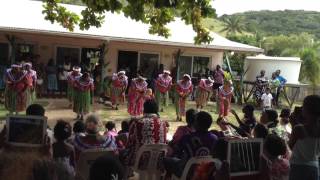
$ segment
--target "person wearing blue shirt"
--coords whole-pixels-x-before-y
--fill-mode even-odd
[[[276,74],[276,78],[280,81],[280,85],[277,89],[276,97],[275,98],[275,102],[278,107],[279,104],[279,98],[280,94],[284,87],[287,81],[284,77],[279,74],[281,74],[281,70],[278,70],[274,73]]]

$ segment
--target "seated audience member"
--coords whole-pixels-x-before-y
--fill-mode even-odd
[[[153,92],[151,88],[149,88],[146,90],[145,99],[148,100],[154,100],[154,97]]]
[[[290,114],[289,120],[290,126],[291,124],[292,130],[296,125],[303,124],[304,124],[304,122],[302,114],[302,107],[297,106],[293,109],[295,110]]]
[[[76,136],[80,136],[81,137],[85,136],[85,125],[83,121],[80,120],[76,121],[73,125],[72,131],[73,131],[72,135],[70,137],[67,141],[67,143],[72,144],[70,145],[74,145],[74,141]]]
[[[273,134],[277,134],[278,136],[282,137],[282,136],[284,132],[282,132],[278,125],[279,123],[278,119],[278,115],[277,111],[276,111],[272,109],[267,109],[262,112],[260,119],[260,123],[264,125],[268,128],[269,133]]]
[[[196,118],[194,124],[195,132],[185,136],[180,140],[174,150],[172,158],[165,158],[164,163],[165,168],[169,174],[174,174],[179,177],[181,176],[186,163],[190,158],[198,156],[204,156],[212,154],[216,143],[218,139],[217,136],[208,131],[212,123],[212,118],[210,114],[206,112],[202,111],[196,114]]]
[[[231,112],[236,118],[237,121],[239,125],[239,128],[247,134],[251,134],[252,129],[254,128],[257,122],[255,117],[254,114],[254,107],[251,105],[245,105],[242,109],[242,111],[244,115],[243,119],[241,121],[235,110],[232,109]]]
[[[290,113],[291,113],[290,109],[282,109],[280,115],[280,125],[286,132],[288,136],[289,137],[291,133],[292,129],[289,123],[290,119]]]
[[[319,175],[318,171],[319,165],[318,159],[320,155],[320,96],[316,95],[310,95],[305,98],[303,103],[302,110],[302,115],[304,120],[304,124],[296,125],[293,129],[289,142],[289,146],[292,150],[292,155],[290,161],[290,171],[289,180],[318,180]]]
[[[32,180],[74,180],[74,176],[70,174],[66,168],[58,163],[55,162],[47,159],[38,159],[33,162],[33,166],[31,171],[32,173]]]
[[[85,122],[85,136],[76,136],[74,141],[74,145],[76,154],[76,161],[79,160],[79,156],[82,151],[89,149],[108,149],[106,148],[112,149],[116,151],[117,148],[114,137],[105,137],[99,134],[98,126],[99,126],[100,121],[99,117],[93,114],[92,114],[88,116]]]
[[[226,119],[222,117],[219,117],[217,120],[217,125],[219,126],[220,130],[221,131],[215,130],[211,130],[210,132],[214,134],[219,138],[227,137],[240,136],[236,131],[236,130],[231,127]]]
[[[124,168],[120,162],[119,160],[112,156],[103,156],[94,161],[90,168],[89,177],[89,179],[87,180],[123,180],[125,179],[124,174]]]
[[[189,134],[193,132],[194,130],[193,124],[195,119],[196,114],[196,110],[192,109],[190,109],[186,111],[186,121],[187,125],[185,126],[179,126],[173,136],[173,139],[170,144],[174,145],[178,142],[179,142],[182,137]]]
[[[32,104],[28,106],[26,110],[26,115],[37,116],[45,116],[45,109],[39,104]],[[49,126],[47,128],[47,137],[48,137],[51,144],[55,142],[55,139],[53,135],[53,131],[51,130]]]
[[[45,116],[45,110],[41,105],[37,104],[32,104],[28,106],[26,110],[26,115],[41,116]]]
[[[230,180],[230,170],[229,165],[227,162],[228,142],[224,139],[222,138],[217,141],[213,154],[212,153],[213,158],[217,159],[222,162],[220,169],[216,169],[215,164],[209,163],[202,163],[198,165],[193,174],[193,175],[192,179],[199,180],[209,180],[207,179],[214,180]]]
[[[166,132],[167,134],[166,126],[166,122],[161,120],[157,114],[158,114],[158,108],[157,103],[153,100],[147,100],[144,104],[144,116],[140,119],[133,120],[131,123],[129,133],[129,138],[127,146],[128,151],[129,151],[127,159],[130,166],[133,165],[135,160],[136,154],[141,146],[145,144],[149,144],[166,143]]]
[[[289,174],[290,165],[288,160],[281,157],[284,156],[287,152],[287,148],[286,144],[284,140],[278,136],[274,134],[271,134],[266,137],[264,144],[264,151],[262,155],[261,162],[261,173],[259,179],[262,180],[288,180]]]
[[[72,134],[71,125],[65,121],[61,120],[59,120],[56,124],[54,128],[54,136],[56,140],[56,141],[52,146],[53,154],[53,158],[58,164],[62,165],[66,169],[67,169],[70,174],[74,175],[74,166],[75,168],[74,159],[74,150],[72,146],[70,144],[66,143],[66,141],[71,135]]]
[[[73,126],[73,135],[76,136],[85,136],[85,126],[84,122],[79,120],[80,121],[76,121]]]
[[[105,124],[106,132],[103,134],[106,136],[110,136],[114,138],[118,135],[117,131],[116,130],[116,126],[114,122],[110,121],[109,121]]]
[[[53,161],[52,162],[49,158],[38,152],[33,151],[27,152],[18,152],[4,151],[0,153],[0,179],[3,180],[73,180],[73,177],[69,175],[66,169]]]
[[[127,121],[122,121],[121,124],[121,129],[118,133],[118,137],[117,135],[116,139],[117,142],[118,148],[123,149],[126,147],[128,141],[129,135],[129,122]]]
[[[118,133],[119,135],[125,133],[129,133],[129,122],[127,121],[122,121],[121,124],[121,129]]]
[[[253,134],[253,138],[260,138],[265,139],[268,135],[269,131],[268,133],[268,128],[264,125],[259,123],[254,127],[253,131],[252,136]]]

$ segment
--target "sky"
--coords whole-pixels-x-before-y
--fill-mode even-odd
[[[283,10],[287,9],[292,10],[303,10],[320,11],[320,0],[215,0],[211,3],[215,9],[219,17],[220,16],[224,14],[231,14],[239,12],[249,11],[270,10]]]

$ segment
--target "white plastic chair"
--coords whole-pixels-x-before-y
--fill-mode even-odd
[[[201,156],[199,157],[194,157],[189,160],[186,165],[183,172],[181,177],[180,178],[173,175],[172,176],[172,180],[186,180],[189,174],[189,172],[194,165],[198,165],[202,163],[214,163],[215,166],[218,171],[221,167],[222,163],[220,160],[212,158],[211,156]]]
[[[76,170],[76,179],[79,180],[88,180],[89,176],[89,171],[92,164],[97,158],[107,155],[114,156],[114,150],[110,149],[88,149],[90,150],[86,150],[80,153],[80,157],[78,163],[77,161]]]
[[[139,179],[142,180],[160,180],[163,176],[165,172],[163,165],[163,159],[166,155],[168,150],[168,146],[165,144],[146,144],[148,145],[143,145],[139,150],[137,154],[135,163],[133,168],[135,172],[139,173]]]

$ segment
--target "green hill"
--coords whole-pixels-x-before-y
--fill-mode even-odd
[[[266,35],[278,35],[282,34],[284,35],[295,34],[299,34],[305,32],[314,35],[318,39],[320,39],[320,12],[309,11],[297,10],[286,10],[284,11],[253,11],[241,13],[234,14],[230,16],[241,16],[244,23],[248,32],[252,32],[253,33],[257,31],[261,32]],[[229,15],[224,15],[218,19],[220,19]]]

